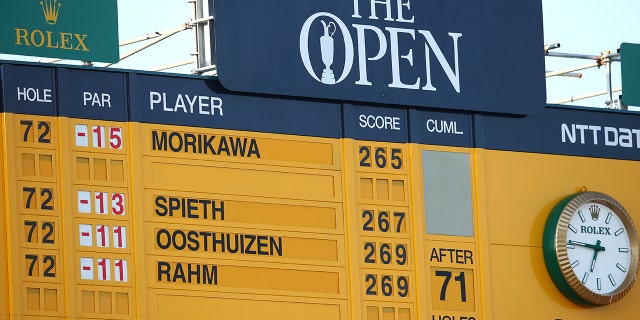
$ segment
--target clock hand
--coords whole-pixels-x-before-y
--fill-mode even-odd
[[[604,251],[604,247],[601,247],[600,245],[601,241],[599,240],[597,240],[596,244],[595,244],[593,260],[592,261],[590,271],[593,272],[595,265],[596,261],[599,251]]]
[[[568,244],[574,244],[582,246],[593,249],[597,251],[604,251],[604,247],[602,247],[598,244],[600,244],[600,240],[599,239],[596,245],[595,245],[577,241],[569,240],[568,239]]]

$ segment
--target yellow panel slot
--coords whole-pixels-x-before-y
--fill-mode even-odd
[[[129,315],[130,312],[129,307],[129,296],[127,293],[117,292],[115,294],[115,313],[119,315]]]
[[[76,175],[77,179],[85,180],[89,180],[91,177],[91,170],[89,160],[89,158],[80,157],[76,157]]]
[[[81,293],[81,309],[83,313],[95,313],[95,293],[94,291],[90,291],[82,290]]]
[[[392,200],[397,201],[404,201],[406,200],[405,189],[405,181],[403,180],[392,180]]]
[[[382,310],[383,316],[383,320],[395,320],[395,308],[391,307],[383,307]]]
[[[22,157],[21,166],[22,170],[21,171],[22,175],[29,176],[35,176],[36,174],[36,165],[35,154],[25,153],[23,153],[21,159]]]
[[[373,199],[373,179],[369,178],[360,178],[361,195],[360,195],[362,199]]]
[[[107,160],[105,159],[94,158],[93,161],[94,174],[93,179],[96,180],[103,181],[107,181]]]
[[[120,160],[110,160],[111,176],[111,177],[110,181],[115,182],[124,182],[125,180],[125,176],[124,161]]]
[[[398,308],[398,312],[399,320],[411,320],[411,310],[408,308]]]
[[[28,310],[33,310],[35,311],[40,310],[40,288],[32,288],[28,287],[26,291],[27,291],[26,301],[27,309]]]
[[[57,311],[58,307],[58,294],[57,289],[54,289],[44,288],[44,310],[49,311]]]
[[[98,294],[99,299],[98,301],[99,311],[97,311],[101,314],[111,314],[112,312],[112,307],[113,303],[112,298],[112,293],[110,292],[99,291]]]
[[[53,164],[53,157],[50,155],[42,154],[40,155],[39,156],[39,176],[46,177],[53,177],[54,173]]]
[[[374,306],[367,306],[366,309],[367,311],[366,320],[379,320],[379,308]]]

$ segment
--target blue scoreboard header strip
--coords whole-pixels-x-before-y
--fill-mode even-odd
[[[414,110],[410,110],[409,113],[411,132],[411,142],[422,144],[439,145],[463,147],[473,147],[473,143],[474,133],[472,127],[472,117],[468,114],[447,113],[439,112]]]
[[[230,93],[217,80],[197,77],[183,77],[39,66],[24,64],[1,64],[2,111],[13,113],[119,121],[133,121],[145,123],[175,125],[335,138],[352,138],[362,140],[483,148],[498,150],[634,160],[640,160],[640,114],[581,108],[548,107],[540,114],[520,118],[466,113],[449,113],[380,105],[370,106],[268,96]]]
[[[344,132],[346,138],[353,138],[359,140],[366,140],[404,143],[408,142],[408,115],[406,110],[376,107],[370,107],[347,104],[344,104]]]
[[[222,87],[218,81],[207,79],[183,78],[137,74],[130,74],[130,86],[131,120],[139,122],[251,131],[337,138],[341,137],[341,126],[340,105],[336,103],[329,103],[260,96],[242,95],[231,93]]]
[[[90,71],[75,69],[59,68],[58,72],[59,112],[60,116],[66,116],[76,118],[117,121],[128,121],[128,107],[126,73],[116,72],[94,71]]]
[[[533,116],[517,118],[475,115],[475,124],[477,132],[476,139],[477,147],[498,150],[567,155],[630,160],[640,160],[640,114],[607,111],[605,112],[594,109],[558,108],[548,107],[543,113]]]
[[[39,67],[23,65],[9,65],[5,64],[2,68],[3,103],[5,112],[50,116],[57,115],[57,99],[55,69],[48,67]]]

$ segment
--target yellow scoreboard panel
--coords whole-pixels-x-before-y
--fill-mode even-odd
[[[579,190],[606,192],[625,206],[632,221],[639,221],[640,205],[632,188],[640,176],[639,129],[633,127],[636,115],[552,108],[537,116],[518,119],[481,115],[232,94],[215,81],[197,78],[2,64],[2,195],[3,215],[0,221],[0,277],[0,319],[358,319],[369,320],[594,319],[634,316],[633,303],[640,298],[638,288],[632,288],[638,247],[607,243],[623,231],[584,224],[582,232],[598,239],[576,247],[596,252],[591,269],[616,261],[601,279],[593,269],[582,283],[596,288],[626,272],[625,297],[607,306],[587,306],[562,289],[544,254],[545,224],[559,202]],[[629,265],[611,254],[616,252],[630,255]]]

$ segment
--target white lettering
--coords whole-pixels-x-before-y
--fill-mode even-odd
[[[102,94],[87,92],[83,92],[83,105],[86,106],[90,103],[92,107],[93,106],[103,107],[107,106],[107,107],[111,108],[111,97],[109,94],[105,93],[100,93]]]
[[[599,145],[600,138],[602,138],[606,146],[614,147],[633,148],[633,147],[640,148],[640,129],[605,127],[595,125],[577,124],[571,124],[561,123],[561,139],[563,143],[574,143]],[[593,141],[587,141],[589,136],[586,132],[590,131],[593,138]]]
[[[185,105],[184,102],[182,94],[178,94],[177,99],[176,97],[176,102],[173,109],[167,108],[165,105],[164,111],[177,111],[178,109],[182,109],[184,113],[187,113],[187,110]]]
[[[391,4],[391,0],[370,0],[371,2],[371,14],[369,17],[369,19],[377,20],[378,18],[376,15],[376,4],[381,4],[385,6],[387,15],[385,19],[383,20],[390,21],[395,21],[392,17],[391,8],[392,10]]]
[[[392,28],[388,27],[384,28],[389,32],[390,36],[391,56],[392,74],[393,82],[387,86],[395,88],[412,89],[419,89],[420,77],[418,77],[416,82],[412,85],[403,84],[400,78],[400,63],[399,58],[406,59],[412,67],[413,65],[413,58],[412,49],[410,49],[406,55],[399,55],[398,50],[398,33],[400,32],[405,33],[411,35],[412,39],[415,40],[415,34],[414,30],[406,29]]]
[[[455,90],[460,94],[459,62],[458,64],[458,39],[463,35],[460,33],[448,33],[453,40],[454,52],[454,63],[455,73],[444,56],[430,31],[420,30],[419,31],[425,38],[427,42],[425,45],[425,52],[426,68],[427,82],[423,88],[423,90],[436,91],[436,88],[432,85],[431,80],[430,48],[433,52]]]
[[[177,94],[175,103],[172,107],[166,104],[167,98],[166,93],[150,92],[150,106],[153,111],[155,105],[162,104],[162,110],[166,112],[181,112],[191,114],[212,115],[212,116],[216,115],[223,116],[223,101],[220,97],[195,95],[191,96],[187,94]]]
[[[616,128],[610,127],[606,127],[604,128],[605,140],[605,145],[610,146],[617,146],[618,144],[618,132]]]
[[[562,142],[566,144],[566,139],[568,138],[571,143],[575,143],[576,141],[575,124],[571,124],[571,130],[570,132],[568,126],[565,122],[561,125],[562,137]]]
[[[17,97],[18,101],[24,101],[35,102],[48,103],[52,102],[52,89],[45,89],[27,88],[17,87]]]
[[[599,126],[591,126],[591,125],[587,128],[593,132],[593,139],[594,145],[597,145],[598,143],[598,137],[597,139],[598,133],[601,129],[601,127]]]
[[[585,144],[585,137],[584,132],[587,128],[588,130],[588,125],[575,125],[576,129],[578,129],[580,132],[580,142],[581,144]]]
[[[622,147],[629,148],[633,147],[632,137],[632,133],[630,129],[626,128],[619,128],[619,145]]]
[[[386,53],[387,43],[386,38],[382,31],[378,28],[374,26],[353,24],[353,27],[357,29],[358,51],[358,58],[360,74],[360,79],[355,83],[359,85],[366,85],[371,87],[372,83],[368,81],[367,74],[367,67],[366,60],[373,61],[381,59]],[[375,32],[378,38],[379,46],[378,52],[375,56],[371,58],[367,58],[366,55],[365,30],[371,30]]]
[[[426,122],[426,128],[428,132],[433,133],[453,134],[458,135],[462,135],[465,133],[462,131],[457,131],[457,122],[455,121],[436,120],[432,119],[428,119]]]
[[[379,116],[369,115],[360,114],[359,117],[359,126],[362,128],[380,129],[391,130],[401,130],[400,125],[400,117]]]
[[[157,92],[150,92],[150,109],[152,110],[154,109],[154,105],[161,103],[165,104],[164,105],[164,108],[166,108],[166,93],[163,93],[161,94]]]
[[[410,0],[405,1],[404,4],[401,0],[397,0],[398,19],[397,17],[396,21],[399,22],[410,23],[414,23],[414,16],[411,16],[411,18],[407,20],[407,19],[403,17],[403,7],[406,7],[408,11],[411,10],[410,5]]]

